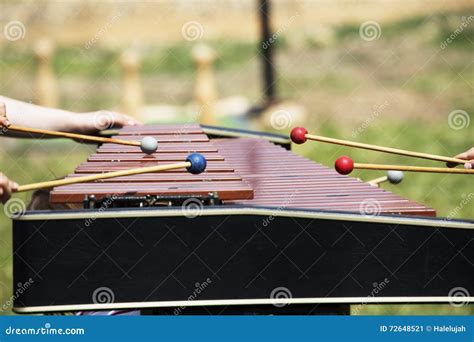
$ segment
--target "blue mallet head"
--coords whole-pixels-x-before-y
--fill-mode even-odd
[[[191,165],[187,168],[188,172],[192,173],[193,174],[199,174],[203,172],[206,168],[207,164],[207,162],[205,158],[202,154],[196,153],[192,153],[187,157],[186,161],[191,163]]]

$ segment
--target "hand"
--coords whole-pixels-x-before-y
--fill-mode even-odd
[[[4,127],[8,127],[10,124],[7,118],[3,116],[0,116],[0,126]]]
[[[18,184],[8,179],[4,174],[0,173],[0,202],[5,203],[9,200],[12,191],[14,191],[18,188]]]
[[[4,104],[0,102],[0,128],[7,128],[10,124],[9,120],[7,119],[6,114],[5,106]]]
[[[132,126],[141,125],[141,122],[130,116],[116,112],[104,110],[100,111],[74,114],[74,119],[72,124],[68,131],[77,133],[92,134],[99,132],[101,130],[112,128],[120,128],[124,126]]]
[[[463,159],[467,161],[464,165],[465,168],[468,169],[472,169],[474,166],[474,147],[471,148],[465,152],[462,153],[455,156],[455,158]],[[448,163],[447,166],[449,167],[453,167],[457,165],[457,164],[452,163]]]

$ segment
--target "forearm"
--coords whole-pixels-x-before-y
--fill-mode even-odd
[[[5,103],[7,117],[12,125],[31,127],[50,130],[65,131],[69,132],[76,131],[78,127],[79,118],[78,117],[80,114],[64,110],[43,107],[36,105],[19,101],[2,96],[0,96],[0,103]]]
[[[123,114],[112,111],[103,110],[95,112],[79,113],[57,109],[44,107],[11,99],[0,95],[0,115],[6,116],[10,124],[19,126],[49,130],[67,132],[87,134],[96,134],[101,130],[113,127],[119,128],[128,125],[136,125],[141,124],[138,120]],[[32,137],[31,134],[16,134],[11,130],[6,130],[3,134],[13,136],[25,136]],[[0,122],[0,126],[7,125]]]

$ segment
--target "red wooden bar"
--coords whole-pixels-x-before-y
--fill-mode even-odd
[[[205,197],[212,193],[216,193],[221,200],[244,199],[251,199],[253,195],[253,190],[228,164],[209,140],[198,125],[170,125],[162,126],[128,127],[121,130],[117,136],[126,140],[140,140],[145,136],[153,136],[158,142],[158,150],[149,156],[139,152],[139,148],[125,149],[121,146],[110,144],[106,144],[98,148],[96,153],[89,156],[88,160],[77,167],[74,174],[67,177],[78,177],[85,174],[101,173],[149,166],[160,165],[184,161],[190,152],[201,152],[207,160],[207,167],[205,172],[198,175],[189,174],[185,169],[170,170],[158,173],[127,176],[87,183],[67,185],[54,188],[50,195],[52,203],[82,203],[87,196],[94,195],[97,201],[109,196],[138,196],[157,195],[162,197],[171,196],[200,196]]]
[[[76,168],[75,173],[99,173],[143,167],[156,165],[159,164],[155,161],[143,161],[141,162],[88,162],[82,163]],[[208,164],[207,168],[205,173],[216,172],[234,172],[234,168],[230,167],[229,164],[224,161],[216,161]],[[184,170],[171,170],[167,171],[162,172],[164,173],[186,174],[186,171]]]
[[[86,195],[95,195],[97,199],[114,194],[133,196],[158,195],[196,195],[205,196],[212,192],[217,192],[225,204],[239,204],[274,207],[357,212],[364,214],[402,214],[435,216],[435,210],[418,203],[411,201],[378,187],[374,187],[357,179],[339,174],[334,170],[297,155],[266,140],[255,138],[216,139],[210,140],[198,125],[155,125],[153,126],[134,126],[121,129],[116,136],[121,139],[139,140],[148,135],[155,137],[158,141],[158,150],[154,154],[147,156],[140,152],[139,147],[104,144],[83,163],[79,165],[71,177],[75,177],[85,174],[100,173],[181,161],[191,152],[200,152],[206,157],[208,164],[205,172],[199,175],[191,175],[184,170],[172,170],[154,174],[145,174],[115,178],[92,183],[78,184],[55,188],[50,195],[54,203],[78,203],[83,201]]]
[[[143,153],[129,153],[125,154],[117,153],[96,153],[88,157],[88,161],[100,161],[104,162],[111,161],[116,161],[120,162],[124,161],[128,161],[132,162],[137,161],[139,162],[144,161],[167,162],[172,162],[181,161],[185,160],[189,153],[176,153],[156,154],[146,155]],[[222,161],[225,159],[217,153],[209,152],[210,153],[201,153],[205,157],[207,161]]]
[[[357,179],[340,175],[334,170],[294,154],[290,151],[262,139],[242,138],[238,139],[214,139],[212,143],[241,176],[254,190],[254,198],[250,200],[232,200],[225,203],[288,208],[295,208],[359,212],[363,214],[398,214],[436,216],[436,211],[421,204],[403,198],[384,189],[372,186]]]

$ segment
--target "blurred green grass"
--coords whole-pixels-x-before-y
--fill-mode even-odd
[[[461,108],[470,114],[474,112],[472,93],[474,70],[472,59],[473,24],[460,34],[448,48],[432,57],[441,43],[451,34],[457,22],[452,19],[467,16],[473,11],[441,13],[430,18],[418,17],[382,25],[382,36],[378,41],[362,44],[359,35],[359,23],[335,27],[336,42],[324,48],[308,38],[303,46],[294,47],[292,37],[280,36],[276,45],[279,78],[278,89],[282,98],[290,98],[307,106],[311,112],[308,128],[323,135],[445,155],[454,155],[472,146],[474,133],[472,124],[463,130],[454,130],[448,126],[447,114],[452,110]],[[106,47],[86,50],[83,46],[59,46],[54,61],[55,73],[66,83],[61,96],[61,106],[74,110],[91,110],[114,106],[120,97],[113,85],[121,78],[120,50]],[[70,172],[94,150],[89,146],[53,141],[23,141],[13,147],[0,150],[0,170],[20,183],[42,181],[63,176]],[[383,184],[384,188],[437,209],[438,216],[447,216],[454,212],[458,218],[474,219],[474,205],[459,206],[462,200],[472,192],[472,182],[464,175],[405,174],[405,180],[399,185]],[[154,104],[168,100],[167,94],[163,94],[156,84],[171,83],[175,80],[187,80],[194,72],[194,65],[191,55],[192,44],[163,45],[144,48],[141,74]],[[216,74],[226,94],[234,92],[247,94],[254,101],[259,101],[259,96],[253,93],[256,88],[250,81],[257,71],[257,45],[253,42],[227,42],[208,42],[217,49]],[[429,165],[439,165],[428,161],[416,160],[336,146],[314,143],[295,147],[294,151],[325,165],[332,166],[338,156],[345,154],[360,162]],[[4,95],[29,100],[25,93],[35,71],[35,61],[30,49],[1,49],[0,78],[20,80],[18,86],[3,87]],[[373,117],[369,125],[364,124],[368,116],[333,115],[342,100],[356,93],[354,99],[371,97],[375,89],[384,88],[391,92],[398,92],[402,87],[405,93],[396,95],[390,102],[387,112]],[[352,307],[355,314],[399,314],[408,315],[423,314],[474,315],[474,306],[455,307],[448,305],[364,305]],[[4,303],[11,295],[11,226],[8,218],[0,214],[0,303]],[[379,66],[387,57],[381,53],[401,43],[403,47],[395,58],[382,67]],[[84,83],[98,86],[84,95],[84,101],[77,103],[78,85]],[[381,172],[357,171],[352,175],[367,180],[381,176]],[[192,83],[174,98],[184,101],[192,97]],[[423,102],[430,111],[412,116],[418,102]],[[338,60],[338,68],[325,67],[327,58],[332,62]],[[427,24],[431,25],[429,39],[418,39],[425,37]],[[364,77],[375,68],[378,72],[369,79]],[[422,72],[411,78],[420,64],[423,68]],[[28,202],[28,194],[16,195]],[[408,108],[407,113],[397,112],[398,108]],[[308,60],[299,60],[301,51]],[[415,102],[404,105],[407,100]],[[364,111],[371,107],[365,104]]]
[[[469,23],[469,17],[473,14],[468,11],[453,11],[451,12],[440,12],[431,16],[416,16],[384,24],[382,28],[384,37],[390,39],[402,35],[416,35],[421,30],[427,27],[427,23],[433,25],[429,28],[436,28],[435,33],[430,42],[433,44],[439,44],[440,41],[443,41],[453,33],[453,28],[459,25],[458,18],[465,18],[467,25],[451,43],[458,48],[471,49],[472,39],[474,35],[474,28]],[[336,26],[336,35],[339,40],[343,40],[347,38],[352,38],[359,35],[360,23],[351,23]]]

